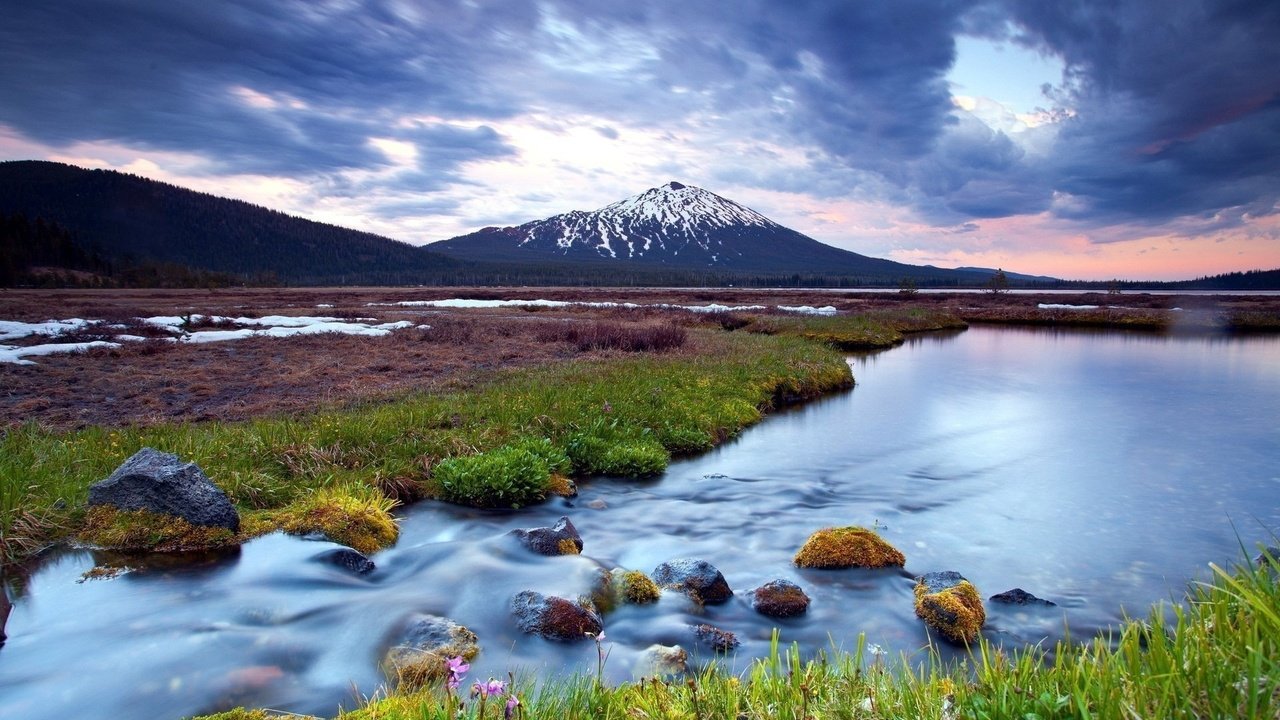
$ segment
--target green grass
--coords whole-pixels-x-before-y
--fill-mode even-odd
[[[1114,631],[1083,644],[1059,642],[1050,656],[1043,649],[1027,648],[1007,653],[982,639],[962,663],[946,663],[927,651],[889,668],[859,651],[802,660],[796,648],[780,649],[775,641],[770,654],[737,675],[715,664],[689,678],[605,686],[590,674],[548,681],[536,686],[528,679],[516,679],[520,718],[568,720],[650,718],[695,719],[916,718],[938,720],[1089,718],[1231,718],[1273,720],[1280,711],[1280,566],[1273,562],[1263,568],[1243,567],[1229,573],[1217,568],[1212,583],[1192,586],[1182,604],[1154,607],[1145,620],[1130,620]],[[338,716],[346,720],[413,720],[502,717],[506,697],[488,699],[485,704],[435,688],[377,699]]]
[[[267,418],[237,423],[168,424],[139,428],[91,428],[71,433],[52,433],[31,425],[8,429],[0,439],[0,557],[10,561],[30,555],[42,545],[78,528],[89,485],[109,475],[122,461],[146,445],[197,463],[243,512],[294,508],[316,514],[307,504],[325,489],[369,488],[395,497],[394,488],[414,487],[426,495],[486,506],[527,505],[546,491],[545,473],[647,475],[662,471],[671,455],[704,450],[760,420],[777,398],[810,398],[852,383],[848,368],[840,354],[798,339],[707,330],[689,330],[689,347],[674,353],[629,355],[591,362],[566,363],[495,374],[465,391],[411,396],[399,400],[299,417]],[[506,488],[494,479],[515,465],[524,468],[519,487]],[[365,528],[382,537],[386,529]]]

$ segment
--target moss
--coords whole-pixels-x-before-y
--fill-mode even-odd
[[[578,492],[576,483],[571,479],[565,475],[557,473],[553,473],[550,477],[547,489],[548,494],[569,498],[577,497]]]
[[[156,513],[145,510],[123,511],[110,506],[101,505],[90,508],[86,513],[78,538],[81,542],[104,548],[133,552],[182,552],[214,549],[238,545],[243,541],[242,536],[225,528],[194,525],[179,517]]]
[[[307,495],[282,510],[269,513],[273,524],[288,533],[300,535],[319,533],[331,540],[367,554],[392,545],[398,537],[398,528],[389,512],[395,503],[371,488],[325,488]]]
[[[258,709],[253,709],[237,708],[235,709],[210,715],[203,715],[192,718],[192,720],[271,720],[272,716],[268,715],[264,710]],[[302,718],[306,718],[311,716],[296,716]]]
[[[455,630],[453,642],[429,651],[410,648],[393,648],[388,654],[384,667],[388,676],[395,680],[398,692],[413,692],[421,689],[438,680],[445,678],[448,673],[447,659],[459,656],[470,663],[479,653],[476,634],[464,627],[459,627]]]
[[[629,570],[618,573],[617,582],[617,591],[625,602],[638,605],[656,602],[660,596],[660,590],[655,582],[643,572],[638,570]]]
[[[905,557],[900,551],[882,539],[872,530],[855,526],[835,528],[825,528],[812,534],[795,556],[794,563],[800,567],[834,569],[857,567],[865,568],[902,567],[905,563]]]
[[[557,546],[560,554],[563,555],[580,554],[581,551],[578,544],[573,539],[567,538],[563,538],[558,541]]]
[[[226,712],[217,712],[213,715],[203,715],[192,717],[192,720],[270,720],[280,715],[268,715],[265,710],[246,710],[242,707],[237,707],[236,710],[229,710]],[[291,715],[291,717],[299,717],[303,720],[307,720],[310,715]]]
[[[976,588],[966,580],[961,580],[957,585],[935,592],[930,592],[925,582],[919,581],[914,589],[916,614],[950,642],[967,644],[976,639],[981,628],[985,622],[985,611]]]

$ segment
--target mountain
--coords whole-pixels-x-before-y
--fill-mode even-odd
[[[988,272],[967,272],[904,264],[866,256],[829,246],[775,222],[757,212],[707,190],[673,181],[592,212],[574,211],[517,226],[487,228],[427,246],[430,250],[461,259],[510,262],[553,260],[596,265],[656,266],[733,273],[815,273],[895,280],[908,277],[980,284],[992,275]]]
[[[466,264],[408,244],[368,233],[306,220],[241,201],[222,198],[115,171],[85,169],[58,163],[38,161],[0,162],[0,215],[22,216],[34,223],[38,219],[66,228],[87,253],[111,259],[116,264],[168,264],[243,277],[265,277],[296,284],[393,284],[416,283],[462,269]]]

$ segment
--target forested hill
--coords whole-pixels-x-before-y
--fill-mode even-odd
[[[463,268],[466,263],[377,235],[306,220],[241,201],[222,198],[115,171],[89,170],[52,162],[20,161],[0,163],[0,215],[21,216],[66,228],[86,255],[99,257],[121,266],[165,264],[268,281],[273,279],[290,284],[404,284],[424,282]]]

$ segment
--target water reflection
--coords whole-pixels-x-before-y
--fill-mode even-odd
[[[418,612],[446,616],[475,630],[483,648],[471,674],[500,677],[514,669],[545,674],[595,670],[595,645],[554,643],[520,634],[508,614],[509,597],[526,588],[572,598],[590,592],[597,570],[621,566],[649,571],[667,559],[699,556],[721,568],[737,595],[725,605],[702,607],[670,592],[655,606],[625,607],[604,618],[611,648],[605,675],[614,682],[633,677],[649,644],[680,644],[705,661],[711,652],[694,644],[691,625],[706,622],[736,632],[744,644],[729,668],[767,652],[773,627],[810,654],[833,645],[853,650],[861,633],[890,652],[921,653],[928,639],[911,606],[912,576],[934,570],[958,569],[987,596],[1017,586],[1059,603],[1056,608],[989,606],[988,638],[1021,645],[1059,638],[1066,622],[1078,638],[1180,592],[1210,561],[1224,563],[1280,525],[1280,432],[1273,415],[1280,402],[1280,343],[1274,338],[1167,338],[1150,334],[977,328],[963,332],[915,337],[896,350],[850,358],[858,383],[853,390],[781,413],[710,454],[673,464],[665,477],[645,482],[599,479],[583,484],[581,497],[513,513],[423,503],[406,511],[399,545],[376,556],[377,571],[357,577],[315,558],[333,545],[272,535],[200,565],[154,566],[113,579],[78,582],[96,563],[122,561],[84,552],[66,552],[42,566],[12,610],[9,643],[0,652],[0,718],[174,717],[244,704],[328,715],[384,683],[379,661],[408,617]],[[873,524],[908,556],[904,571],[814,571],[795,568],[790,559],[809,533],[826,525]],[[568,514],[586,540],[583,556],[551,558],[530,555],[504,534],[514,528],[551,524]],[[756,614],[744,600],[748,591],[776,578],[796,582],[813,598],[807,615],[777,622]]]

